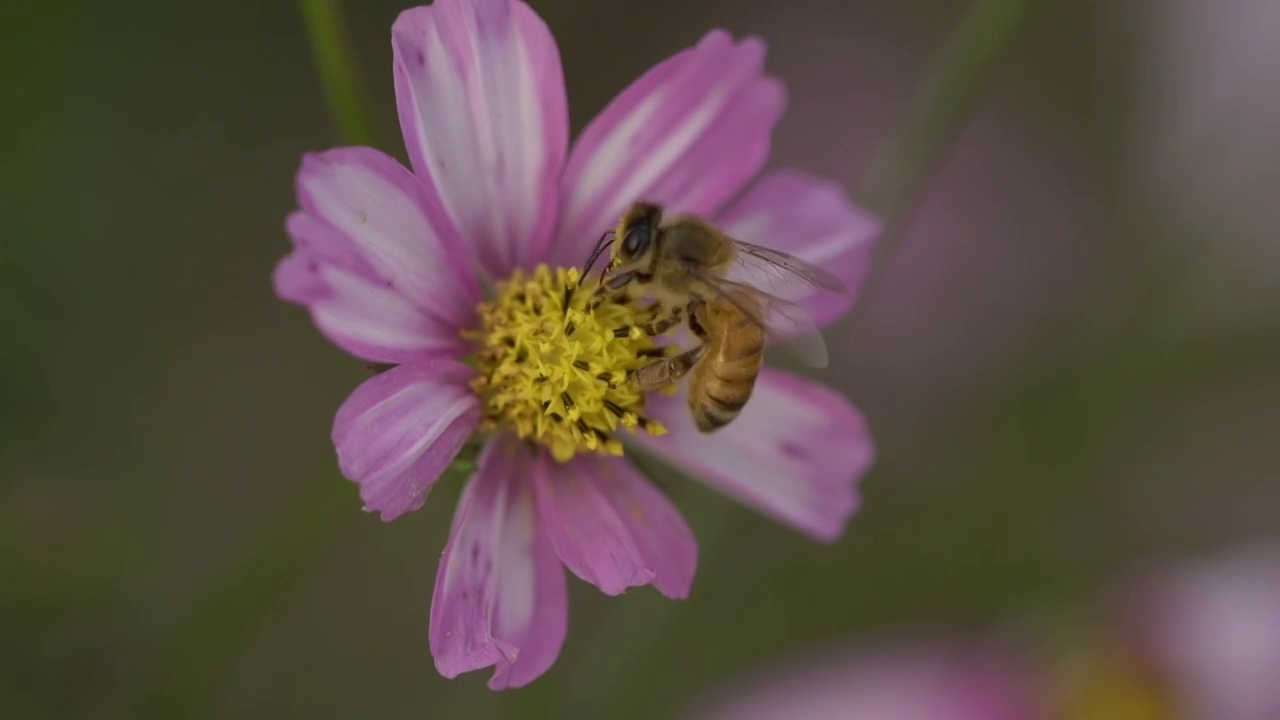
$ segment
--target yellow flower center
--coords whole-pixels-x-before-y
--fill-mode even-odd
[[[1178,716],[1171,691],[1153,671],[1121,648],[1112,647],[1103,641],[1094,646],[1081,649],[1074,657],[1066,658],[1058,669],[1060,704],[1054,716],[1067,720],[1171,720]]]
[[[629,373],[667,354],[640,327],[654,319],[653,312],[630,303],[603,302],[590,313],[584,311],[594,285],[588,283],[580,289],[578,268],[550,268],[541,264],[530,276],[518,269],[511,278],[498,284],[496,299],[479,305],[480,328],[465,335],[479,341],[478,376],[471,385],[483,400],[486,416],[484,429],[505,428],[547,447],[554,459],[564,463],[582,451],[621,456],[624,450],[616,435],[619,426],[662,436],[666,428],[644,416],[645,397],[628,378]]]

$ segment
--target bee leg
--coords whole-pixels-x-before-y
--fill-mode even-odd
[[[688,327],[695,337],[705,340],[707,333],[704,326],[703,315],[705,311],[705,304],[700,300],[693,300],[688,307]]]
[[[660,317],[647,323],[643,323],[639,327],[645,334],[651,337],[663,334],[672,327],[680,323],[683,319],[683,309],[677,306],[670,314],[664,317]],[[651,309],[655,312],[660,309],[660,303],[655,302]]]
[[[585,312],[592,313],[596,308],[607,300],[611,302],[619,303],[626,299],[626,292],[616,292],[611,294],[607,293],[602,286],[594,292],[588,302],[585,308]]]
[[[695,366],[705,353],[707,348],[704,343],[696,347],[669,358],[658,360],[635,371],[633,377],[639,388],[644,392],[650,392],[658,390],[678,382]]]
[[[608,277],[597,287],[588,303],[586,308],[587,312],[591,312],[606,300],[606,294],[613,293],[608,299],[618,303],[626,297],[626,287],[639,275],[639,271],[632,270]]]

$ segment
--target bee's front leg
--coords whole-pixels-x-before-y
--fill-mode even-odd
[[[640,273],[636,270],[631,270],[608,277],[595,289],[586,307],[587,312],[591,312],[607,299],[616,302],[621,302],[627,298],[627,288],[636,278]]]

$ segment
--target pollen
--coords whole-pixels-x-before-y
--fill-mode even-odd
[[[589,283],[579,288],[579,269],[539,266],[529,275],[518,269],[509,279],[498,284],[495,300],[479,305],[480,328],[464,335],[478,342],[477,367],[480,375],[471,384],[483,401],[485,412],[484,429],[506,429],[546,447],[556,460],[564,463],[579,453],[623,455],[623,445],[617,436],[620,428],[657,435],[666,434],[664,426],[645,417],[645,396],[629,379],[630,373],[667,354],[643,328],[655,319],[655,311],[629,302],[604,301],[587,313],[586,304],[594,286]]]

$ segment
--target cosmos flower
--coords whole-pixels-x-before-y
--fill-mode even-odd
[[[862,720],[1044,720],[1045,714],[1034,694],[1034,686],[1019,662],[991,649],[953,646],[939,643],[853,649],[808,661],[787,662],[735,683],[695,707],[686,717],[702,720]]]
[[[688,596],[696,567],[696,540],[676,508],[627,460],[622,440],[660,456],[741,502],[823,541],[837,538],[857,504],[856,483],[873,460],[873,449],[862,418],[844,397],[818,384],[766,367],[750,402],[736,422],[709,437],[697,432],[679,395],[645,397],[623,379],[664,351],[636,327],[645,321],[644,308],[609,302],[586,314],[584,293],[566,293],[594,244],[632,202],[643,198],[711,219],[740,239],[784,250],[830,270],[852,288],[861,280],[878,226],[835,185],[789,169],[759,176],[785,103],[783,85],[763,73],[764,44],[717,31],[648,71],[611,103],[569,147],[566,92],[557,47],[546,26],[527,5],[511,0],[440,0],[402,13],[392,28],[396,103],[412,171],[376,149],[348,146],[305,156],[296,178],[299,208],[286,222],[295,249],[277,267],[274,283],[281,297],[306,307],[321,332],[341,348],[370,362],[395,365],[361,384],[337,412],[333,433],[342,472],[357,484],[366,507],[388,521],[421,506],[433,483],[472,437],[485,443],[459,503],[437,576],[428,637],[438,670],[447,676],[495,665],[491,688],[525,685],[550,667],[561,648],[567,625],[566,568],[610,595],[647,583],[673,599]],[[820,323],[830,322],[847,310],[852,298],[814,295],[800,300]]]
[[[1132,578],[1106,590],[1069,633],[1059,633],[1043,686],[1053,689],[1054,718],[1065,720],[1115,719],[1268,720],[1280,717],[1280,563],[1280,541],[1273,539],[1239,548],[1221,556],[1186,561]]]
[[[1141,655],[1158,670],[1184,717],[1200,720],[1266,720],[1280,717],[1280,539],[1271,539],[1241,548],[1223,556],[1208,558],[1150,575],[1131,592],[1123,616],[1125,635],[1135,639]]]
[[[863,643],[804,660],[784,662],[732,682],[697,702],[685,716],[702,720],[844,720],[851,717],[886,720],[1275,720],[1280,714],[1280,542],[1272,538],[1230,552],[1131,578],[1101,594],[1099,603],[1066,625],[1035,626],[1016,623],[1026,633],[1010,644],[1008,635],[958,642],[942,637],[925,642]]]

